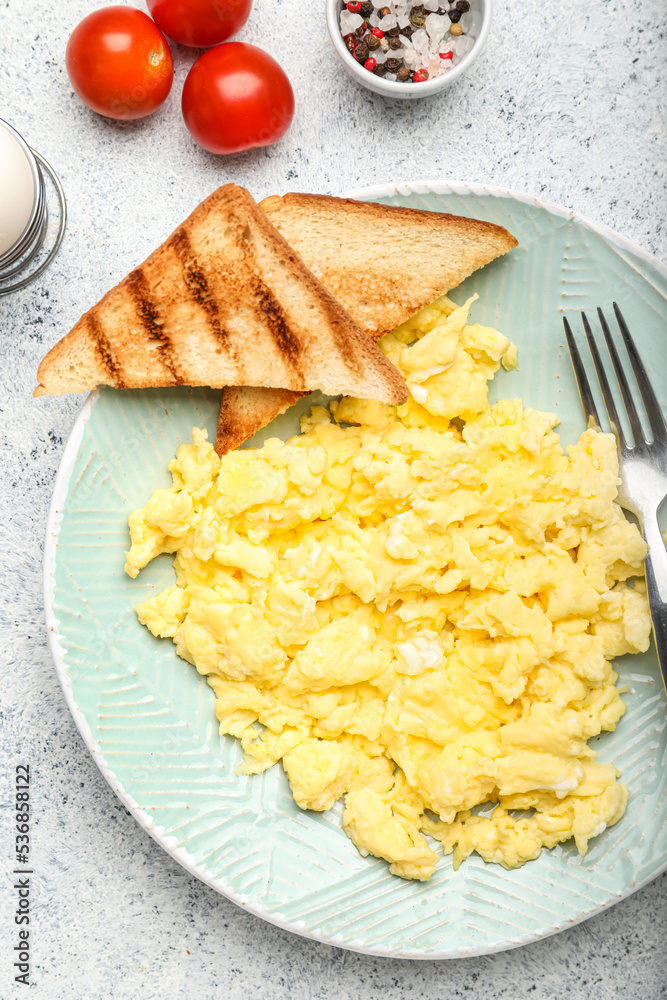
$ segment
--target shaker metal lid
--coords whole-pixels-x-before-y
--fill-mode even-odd
[[[4,257],[18,243],[31,225],[37,209],[39,180],[37,164],[31,150],[16,130],[0,118],[0,266]]]

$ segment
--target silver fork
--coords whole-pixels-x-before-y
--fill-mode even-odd
[[[614,399],[594,336],[586,315],[582,312],[583,324],[609,421],[619,449],[621,482],[617,499],[619,504],[637,517],[648,548],[645,566],[647,590],[656,648],[664,684],[667,692],[667,553],[657,520],[658,510],[667,493],[667,429],[664,417],[633,339],[617,304],[612,304],[647,416],[653,440],[647,440],[633,400],[627,378],[605,317],[601,309],[597,311],[634,440],[633,444],[629,443],[623,430]],[[588,379],[568,320],[564,316],[563,323],[584,412],[589,427],[602,428]]]

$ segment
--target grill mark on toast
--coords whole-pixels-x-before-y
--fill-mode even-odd
[[[264,320],[285,364],[293,370],[305,385],[300,363],[303,349],[299,341],[290,330],[282,306],[257,272],[258,265],[252,226],[247,220],[244,225],[242,219],[237,219],[230,226],[230,236],[242,258],[245,269],[251,277],[249,281],[256,313]]]
[[[287,324],[282,307],[269,288],[260,277],[255,276],[252,283],[254,296],[258,311],[264,319],[285,363],[301,375],[300,364],[302,348],[298,340],[291,332]]]
[[[294,249],[285,241],[279,249],[286,265],[301,273],[300,277],[315,295],[319,303],[329,315],[330,327],[339,359],[353,374],[360,375],[364,367],[355,345],[340,324],[335,314],[341,311],[340,305],[312,272],[306,266]],[[258,310],[264,317],[275,341],[285,360],[299,376],[305,388],[301,358],[304,352],[301,344],[288,327],[282,307],[260,277],[256,276],[253,284]],[[252,228],[248,223],[243,229],[237,227],[233,237],[250,271],[256,269],[256,255],[253,247],[254,239]],[[276,230],[279,241],[284,241],[284,237]],[[269,220],[269,227],[274,228]]]
[[[157,344],[160,359],[178,386],[185,383],[178,371],[171,341],[159,320],[159,315],[154,302],[151,297],[149,286],[141,266],[130,273],[126,281],[126,287],[132,298],[138,315],[149,338]]]
[[[102,329],[98,317],[91,312],[87,318],[87,322],[90,334],[94,342],[96,352],[102,364],[113,381],[115,387],[121,389],[126,387],[121,368],[113,355],[111,344]]]
[[[218,305],[212,293],[204,271],[194,252],[187,232],[182,227],[173,235],[173,244],[181,262],[185,283],[192,297],[205,313],[212,331],[218,340],[229,350],[229,336],[228,332],[221,323]]]

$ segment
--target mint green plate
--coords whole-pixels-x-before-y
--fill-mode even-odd
[[[632,795],[623,820],[595,840],[584,860],[567,844],[512,872],[472,856],[456,873],[446,857],[429,883],[410,883],[390,875],[385,862],[361,856],[340,828],[340,803],[329,814],[304,813],[294,804],[280,766],[252,778],[234,774],[241,753],[235,739],[218,737],[211,690],[194,669],[176,656],[171,640],[157,641],[137,621],[132,607],[173,582],[172,558],[162,555],[133,581],[123,573],[128,513],[146,502],[155,487],[169,485],[168,462],[181,442],[189,441],[193,424],[207,427],[214,438],[219,393],[208,389],[95,392],[88,397],[65,451],[52,504],[45,552],[45,599],[53,656],[66,699],[86,743],[112,787],[137,820],[176,860],[224,895],[271,922],[320,941],[368,953],[405,958],[449,958],[488,953],[521,945],[579,922],[639,888],[667,868],[667,762],[666,701],[654,653],[621,659],[617,665],[622,683],[628,684],[627,713],[615,731],[593,742],[603,761],[615,761]],[[667,269],[627,241],[560,208],[502,190],[471,185],[434,183],[387,186],[354,193],[366,199],[481,218],[506,226],[520,240],[517,249],[467,280],[454,296],[458,301],[477,290],[473,319],[498,327],[519,345],[519,372],[498,374],[492,386],[492,397],[521,396],[527,405],[559,413],[564,444],[574,441],[585,426],[563,337],[562,313],[580,330],[579,309],[620,302],[659,392],[667,391]],[[294,410],[271,426],[270,433],[284,435],[299,429]],[[400,246],[385,248],[400,268]]]

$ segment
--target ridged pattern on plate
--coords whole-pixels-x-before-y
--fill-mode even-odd
[[[212,692],[194,669],[176,657],[171,640],[157,641],[137,622],[132,606],[172,582],[171,557],[162,556],[132,581],[123,572],[128,513],[145,502],[155,487],[169,483],[167,464],[180,442],[189,440],[192,424],[204,425],[214,437],[219,395],[211,390],[179,390],[99,393],[88,402],[65,456],[52,512],[46,564],[47,609],[52,602],[55,659],[74,715],[109,781],[145,827],[184,864],[226,895],[266,918],[300,933],[361,951],[421,958],[477,954],[511,947],[566,927],[628,893],[667,867],[667,743],[664,694],[654,654],[623,659],[618,665],[622,680],[631,686],[627,713],[616,731],[593,743],[602,760],[616,762],[632,795],[623,821],[596,840],[585,860],[570,846],[560,847],[513,873],[473,856],[455,873],[448,857],[429,884],[409,883],[389,875],[385,862],[361,857],[340,828],[340,805],[324,816],[297,809],[280,767],[250,779],[233,774],[240,757],[236,740],[217,736]],[[573,311],[617,300],[625,311],[660,392],[667,390],[667,354],[664,331],[667,278],[660,267],[625,244],[535,201],[460,185],[439,192],[429,185],[405,185],[377,200],[482,218],[505,226],[520,239],[515,251],[468,279],[454,297],[479,292],[473,318],[499,327],[519,345],[519,372],[497,375],[492,397],[521,396],[527,405],[559,413],[564,442],[574,441],[584,426],[562,333],[562,310],[579,326]],[[270,433],[286,434],[297,430],[296,409],[273,423]]]

